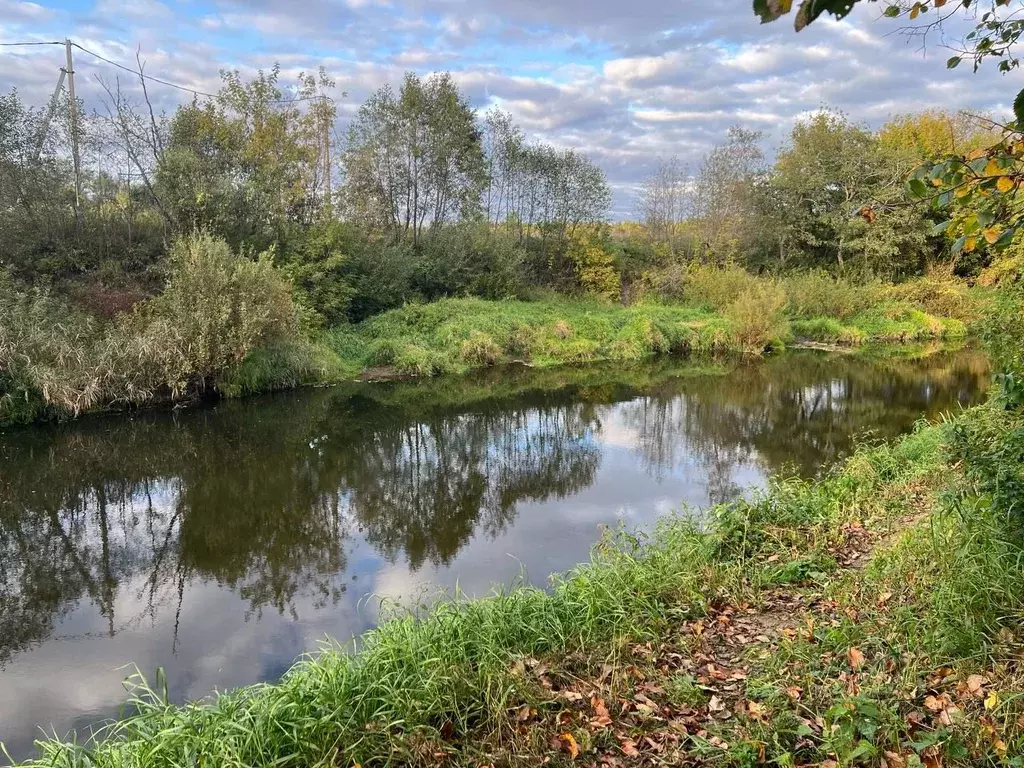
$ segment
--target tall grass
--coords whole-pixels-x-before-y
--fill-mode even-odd
[[[447,299],[429,304],[412,305],[377,316],[359,325],[337,328],[326,337],[348,369],[357,371],[368,367],[386,366],[404,374],[421,375],[462,372],[471,368],[510,362],[523,362],[538,366],[586,362],[603,359],[636,360],[656,355],[725,351],[736,348],[736,338],[728,321],[695,308],[648,305],[627,308],[596,302],[553,299],[531,302],[510,301],[492,302],[476,299]]]
[[[253,260],[234,255],[223,242],[202,234],[180,240],[172,247],[170,277],[162,294],[105,323],[76,311],[44,289],[19,290],[7,273],[0,273],[0,422],[24,422],[47,416],[76,415],[89,408],[188,397],[231,376],[256,349],[298,341],[298,320],[289,285],[275,271],[267,256]],[[295,348],[289,361],[278,355],[277,362],[297,362]]]

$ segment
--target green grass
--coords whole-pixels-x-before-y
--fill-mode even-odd
[[[756,605],[777,589],[818,589],[835,607],[833,622],[811,623],[812,634],[788,642],[752,674],[745,687],[772,710],[766,721],[727,720],[714,726],[737,751],[721,755],[726,764],[741,765],[759,749],[786,765],[797,742],[814,761],[838,756],[845,765],[860,764],[856,755],[878,755],[922,736],[904,721],[905,696],[922,697],[932,671],[943,664],[986,673],[995,685],[1016,685],[1004,651],[1022,637],[1024,569],[1019,549],[986,511],[991,507],[952,460],[947,443],[972,423],[1007,430],[1020,418],[990,406],[962,413],[953,423],[925,427],[893,444],[864,449],[822,482],[784,481],[750,500],[720,506],[711,512],[712,526],[701,531],[686,512],[666,517],[650,535],[614,534],[595,547],[591,561],[554,580],[549,591],[521,586],[482,600],[446,599],[408,611],[396,611],[352,649],[332,648],[296,664],[279,683],[247,687],[186,706],[172,706],[138,679],[130,715],[90,743],[41,742],[38,766],[154,767],[183,765],[284,766],[434,764],[442,752],[458,764],[475,764],[480,753],[499,754],[520,736],[514,712],[546,707],[526,670],[546,659],[567,665],[578,654],[615,661],[623,644],[658,642],[728,606]],[[878,538],[937,507],[932,525],[919,522],[864,571],[840,571],[837,559],[853,531],[869,530]],[[862,648],[870,668],[853,694],[842,676],[849,647]],[[674,674],[666,688],[684,704],[702,707],[706,698],[690,676]],[[997,726],[1010,744],[1016,736],[1019,699],[1009,698]],[[547,736],[516,747],[526,764],[538,764],[550,745]],[[975,718],[957,738],[968,748],[966,765],[983,752],[964,734],[980,734],[983,722]],[[795,735],[800,717],[816,717],[838,727]],[[796,683],[805,691],[795,715],[787,698],[771,694]],[[871,719],[871,728],[854,727],[851,713]]]
[[[706,307],[648,304],[626,307],[567,299],[548,299],[532,302],[447,299],[429,304],[411,305],[382,314],[359,325],[336,328],[323,339],[340,361],[338,369],[353,377],[368,369],[380,369],[401,375],[424,376],[464,372],[471,369],[514,362],[540,367],[605,360],[632,361],[660,355],[686,355],[720,353],[757,354],[782,346],[786,337],[851,345],[874,341],[905,343],[962,337],[966,332],[962,321],[937,318],[907,305],[889,302],[842,321],[830,317],[774,322],[771,328],[748,328],[753,319],[738,328],[739,319],[721,315]]]
[[[931,340],[942,340],[963,338],[967,333],[967,328],[963,321],[953,318],[940,318],[905,303],[887,301],[842,320],[829,317],[816,317],[794,320],[790,323],[794,338],[844,345],[855,345],[870,342],[909,343]]]
[[[392,310],[356,326],[337,328],[327,335],[327,343],[339,355],[346,370],[355,373],[368,368],[385,367],[405,375],[430,375],[465,372],[469,369],[510,362],[523,362],[537,367],[602,360],[637,360],[661,354],[681,355],[730,351],[738,348],[728,321],[705,311],[688,307],[647,305],[625,308],[601,303],[560,299],[531,302],[470,299],[446,299],[437,302]]]

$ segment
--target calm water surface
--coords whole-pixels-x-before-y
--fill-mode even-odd
[[[814,475],[865,436],[889,437],[910,429],[916,420],[978,401],[988,384],[987,363],[977,352],[940,352],[915,361],[794,352],[757,364],[718,368],[673,362],[544,370],[502,369],[460,379],[348,386],[225,403],[202,410],[86,419],[73,425],[0,433],[0,737],[16,759],[29,755],[41,728],[63,734],[117,715],[129,663],[150,675],[163,666],[175,700],[197,698],[222,688],[277,678],[301,654],[329,636],[343,641],[375,625],[378,598],[406,599],[456,585],[474,595],[523,575],[536,584],[584,559],[603,525],[642,525],[683,504],[699,507],[733,498],[779,471]]]

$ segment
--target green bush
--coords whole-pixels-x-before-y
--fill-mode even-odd
[[[297,338],[297,313],[288,283],[275,271],[267,254],[255,261],[234,255],[224,242],[203,234],[179,240],[172,250],[170,276],[164,293],[103,325],[42,290],[19,291],[5,272],[0,280],[0,421],[25,421],[48,415],[74,415],[101,405],[138,404],[166,397],[176,399],[222,382],[230,390],[251,391],[259,379],[269,381],[265,364],[252,363],[240,382],[231,383],[232,376],[252,352],[262,347],[284,344]]]
[[[485,224],[465,223],[441,228],[431,232],[422,245],[417,256],[413,277],[413,286],[418,293],[428,299],[450,296],[469,295],[492,299],[514,298],[522,295],[525,288],[525,253],[511,237],[503,232],[493,231]]]
[[[687,268],[683,276],[684,280],[683,297],[689,303],[700,306],[704,306],[720,311],[724,311],[737,302],[738,298],[746,294],[753,296],[758,295],[761,279],[737,265],[732,264],[722,267],[693,263]]]
[[[247,355],[259,346],[280,342],[295,335],[298,328],[298,315],[291,296],[291,287],[275,269],[268,253],[253,261],[233,254],[226,242],[203,233],[178,240],[172,248],[170,278],[163,294],[140,306],[125,322],[121,332],[133,337],[143,355],[150,358],[149,372],[156,375],[156,381],[150,383],[169,388],[175,397],[194,387],[201,389],[213,384],[216,378],[240,365]]]
[[[816,317],[829,317],[844,320],[884,299],[884,286],[877,282],[856,284],[834,276],[822,270],[812,270],[788,276],[783,280],[788,302],[788,311],[791,316],[804,319]]]
[[[966,284],[952,277],[931,275],[919,278],[889,287],[887,293],[893,299],[911,304],[930,314],[945,318],[951,318],[966,322],[974,319],[978,314],[977,303],[972,297]]]
[[[775,282],[763,280],[749,286],[742,291],[735,300],[726,307],[724,314],[730,322],[732,331],[742,349],[747,353],[760,354],[767,347],[778,345],[788,332],[788,324],[782,312],[786,304],[785,290]]]

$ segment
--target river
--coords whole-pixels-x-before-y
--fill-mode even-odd
[[[475,596],[522,578],[536,584],[585,559],[602,526],[650,524],[658,515],[686,507],[689,515],[762,486],[772,474],[816,475],[864,439],[890,438],[911,429],[916,421],[980,401],[990,381],[983,355],[964,349],[913,358],[887,353],[841,355],[798,350],[757,363],[712,364],[671,361],[534,370],[519,366],[430,381],[363,383],[226,402],[189,410],[91,417],[69,424],[0,432],[0,739],[16,760],[32,754],[32,740],[47,732],[87,734],[93,725],[117,714],[132,663],[148,676],[163,667],[174,701],[201,698],[212,690],[278,678],[298,656],[329,638],[345,641],[375,625],[381,600],[403,602],[456,588]]]

